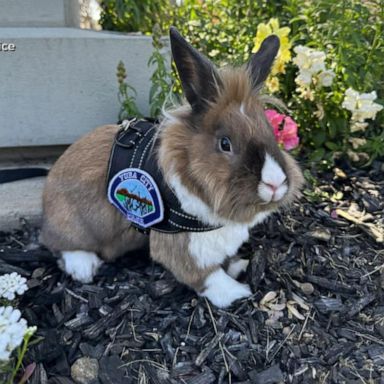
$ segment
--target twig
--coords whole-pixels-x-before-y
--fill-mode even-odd
[[[300,341],[303,333],[305,329],[309,318],[311,314],[311,311],[308,311],[308,312],[303,325],[299,335],[298,337],[298,341]]]
[[[215,334],[217,334],[218,333],[215,319],[214,318],[211,308],[208,301],[207,300],[206,298],[205,301],[208,309],[212,324],[212,325],[214,329]]]
[[[363,334],[352,329],[346,329],[352,332],[356,335],[360,337],[364,338],[380,345],[384,346],[384,342],[377,338],[371,335]]]
[[[147,359],[137,359],[139,360],[134,360],[121,365],[121,366],[117,367],[120,369],[120,368],[129,366],[135,363],[148,363],[154,366],[159,369],[169,372],[169,371],[166,367],[155,361]]]
[[[227,360],[225,354],[221,340],[220,339],[218,344],[222,354],[226,370],[228,374],[228,378],[229,384],[231,384],[231,374]],[[211,308],[206,298],[205,301],[208,309],[212,324],[212,325],[214,329],[215,335],[218,335],[218,333],[215,319],[212,312]]]
[[[372,271],[367,273],[362,276],[361,277],[363,278],[371,275],[379,271],[384,268],[384,264],[381,265],[377,267],[373,270]]]
[[[192,323],[197,307],[195,307],[190,317],[189,323],[188,325],[187,332],[185,340],[186,342],[188,338],[190,333]]]
[[[79,295],[67,288],[65,288],[65,291],[70,295],[77,299],[82,301],[86,303],[88,303],[88,300],[83,297]]]
[[[285,338],[280,344],[276,350],[271,357],[271,358],[268,359],[268,362],[271,362],[276,355],[280,350],[286,342],[296,327],[296,323],[292,328],[291,330]]]

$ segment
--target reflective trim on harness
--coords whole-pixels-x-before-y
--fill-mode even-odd
[[[215,230],[220,227],[206,225],[197,218],[185,212],[175,194],[165,181],[157,162],[156,151],[158,144],[156,140],[156,134],[158,122],[150,119],[144,120],[129,119],[123,122],[115,137],[109,161],[107,177],[107,195],[109,200],[132,224],[137,230],[147,233],[149,229],[166,233],[191,232],[199,232]]]

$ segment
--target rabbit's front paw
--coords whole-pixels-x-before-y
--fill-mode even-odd
[[[248,285],[239,283],[227,274],[225,273],[223,269],[219,269],[209,275],[205,282],[206,288],[201,295],[206,297],[216,306],[220,308],[226,307],[230,305],[235,301],[239,299],[248,297],[252,295],[252,293]]]
[[[227,270],[228,275],[235,279],[243,272],[245,272],[248,266],[249,262],[249,260],[243,259],[239,259],[230,263],[230,264]]]
[[[90,283],[93,279],[96,274],[98,269],[102,263],[102,262],[96,254],[92,252],[80,251],[62,251],[62,269],[68,274],[75,280],[84,283]]]

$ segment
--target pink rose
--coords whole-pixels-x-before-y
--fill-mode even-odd
[[[274,110],[269,109],[265,111],[265,114],[274,131],[275,137],[278,143],[283,145],[285,150],[289,151],[297,147],[299,143],[298,130],[298,126],[291,117],[281,114]]]

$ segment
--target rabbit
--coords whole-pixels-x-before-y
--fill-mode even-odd
[[[177,197],[184,211],[215,228],[209,231],[168,233],[150,230],[148,236],[135,230],[130,222],[106,199],[105,184],[108,162],[114,138],[119,129],[116,124],[99,127],[70,146],[53,166],[48,175],[43,195],[43,222],[40,241],[61,257],[62,268],[74,279],[86,283],[91,282],[103,261],[111,262],[130,251],[149,245],[150,257],[172,272],[177,280],[193,289],[217,307],[225,308],[237,300],[248,297],[252,294],[249,286],[235,280],[246,269],[248,261],[236,258],[237,250],[249,237],[249,230],[279,208],[288,205],[299,196],[303,181],[302,172],[293,158],[279,147],[264,113],[265,96],[259,93],[279,50],[279,39],[273,35],[266,38],[259,49],[244,67],[218,69],[183,38],[175,28],[171,26],[170,33],[171,50],[186,100],[181,106],[164,112],[156,133],[159,142],[156,159],[165,181]]]

